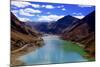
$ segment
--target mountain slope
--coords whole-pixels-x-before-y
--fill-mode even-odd
[[[68,40],[69,40],[83,44],[85,50],[93,57],[95,56],[95,11],[91,13],[81,20],[76,23],[71,25],[67,28],[64,30],[63,29],[62,37],[63,39]]]
[[[61,34],[62,30],[63,30],[69,26],[70,25],[80,20],[76,18],[69,15],[67,16],[66,16],[60,19],[56,22],[52,24],[53,29],[58,30],[56,32],[57,34]]]
[[[41,40],[41,35],[36,31],[29,26],[25,24],[25,23],[18,20],[13,14],[12,12],[11,15],[11,50],[13,51],[18,49],[22,47],[27,44],[30,44],[35,46],[36,45],[37,46],[41,44],[39,43],[42,39]]]
[[[23,65],[22,64],[24,63],[22,62],[18,60],[17,60],[19,56],[26,54],[30,52],[43,45],[43,39],[41,38],[41,34],[39,33],[33,28],[29,25],[25,25],[27,24],[24,22],[19,21],[13,13],[11,13],[11,66]]]

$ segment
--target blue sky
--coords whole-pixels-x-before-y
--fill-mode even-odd
[[[33,2],[23,1],[25,2],[19,1],[12,1],[11,4],[11,12],[15,13],[14,14],[19,20],[24,21],[39,22],[47,22],[56,21],[61,18],[65,16],[70,15],[77,18],[81,19],[83,18],[90,13],[95,10],[95,6],[89,5],[80,5],[76,4],[78,5],[73,4],[75,5],[69,4],[59,4],[55,3],[57,4],[53,3],[49,3],[37,2]]]

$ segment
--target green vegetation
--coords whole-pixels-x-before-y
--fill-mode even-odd
[[[80,53],[81,56],[82,54],[82,56],[87,54],[87,52],[85,52],[83,48],[79,46],[77,46],[79,45],[71,42],[72,41],[67,41],[67,42],[63,40],[64,45],[63,46],[64,50],[67,51],[74,51]],[[66,50],[66,48],[67,48],[67,49]]]
[[[62,45],[63,48],[66,53],[66,51],[70,52],[68,51],[72,52],[70,51],[74,52],[73,51],[77,52],[81,55],[87,59],[89,60],[87,61],[94,61],[95,59],[96,58],[85,57],[89,54],[80,46],[79,45],[79,44],[74,43],[70,41],[67,41],[67,43],[64,39],[63,41],[64,45]]]

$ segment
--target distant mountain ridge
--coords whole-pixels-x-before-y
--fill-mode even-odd
[[[68,15],[64,17],[55,22],[56,23],[50,24],[53,26],[51,27],[56,27],[53,29],[58,30],[57,33],[58,34],[60,34],[62,31],[63,30],[69,26],[70,25],[77,22],[78,21],[80,20],[76,18],[69,15]]]
[[[51,22],[49,23],[45,22],[41,22],[37,23],[39,22],[35,23],[37,22],[33,23],[35,22],[31,23],[33,22],[29,23],[28,24],[32,26],[39,31],[42,32],[50,34],[61,34],[62,30],[63,30],[69,26],[70,24],[74,24],[76,22],[80,20],[76,18],[69,15],[67,16],[66,16],[60,19],[55,22]]]

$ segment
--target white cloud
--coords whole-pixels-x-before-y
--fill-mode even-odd
[[[14,14],[18,13],[18,10],[12,10],[11,12],[15,13]]]
[[[40,10],[36,10],[29,8],[25,8],[25,9],[13,10],[12,11],[14,14],[19,13],[20,15],[29,16],[36,16],[33,14],[40,13],[42,12]]]
[[[60,10],[64,11],[67,9],[63,8]]]
[[[43,5],[40,7],[45,7],[47,5]]]
[[[47,22],[56,21],[61,18],[65,16],[61,15],[49,15],[47,16],[40,16],[38,19],[38,21],[42,22],[43,21]]]
[[[75,13],[71,13],[75,15],[78,13],[74,12]]]
[[[29,14],[31,13],[24,11],[26,10],[20,9],[19,12],[20,15],[29,16],[34,16],[34,14]]]
[[[55,7],[51,5],[42,5],[43,8],[52,9],[56,8]]]
[[[61,6],[57,6],[57,8],[61,8]]]
[[[58,8],[63,8],[65,6],[63,5],[59,6],[56,7]]]
[[[31,4],[32,7],[36,8],[40,8],[41,6],[38,4]]]
[[[77,13],[75,12],[71,14],[75,15],[73,16],[79,19],[81,19],[85,17],[82,13],[78,12],[80,13]]]
[[[12,10],[11,12],[19,19],[18,12],[20,11],[16,10]]]
[[[19,20],[24,22],[28,21],[32,21],[31,20],[27,18],[23,18],[19,17]]]
[[[90,5],[77,5],[82,8],[87,7],[94,7]]]
[[[52,14],[49,12],[47,12],[47,14]]]
[[[86,16],[83,15],[79,16],[73,16],[79,19],[81,19],[85,17]]]
[[[13,10],[12,13],[21,21],[25,21],[23,22],[28,21],[32,21],[28,18],[24,18],[23,16],[23,18],[19,16],[18,16],[17,12],[18,14],[18,10]],[[30,16],[29,14],[23,13],[21,14],[25,15],[29,15]],[[33,15],[32,14],[32,16],[33,16]]]
[[[64,9],[64,5],[59,6],[47,5],[34,4],[33,4],[29,2],[25,2],[17,1],[13,1],[12,0],[11,5],[17,6],[15,7],[23,8],[29,6],[31,6],[35,8],[42,8],[51,9],[58,8],[62,8],[62,10],[66,10]]]
[[[42,7],[38,4],[32,4],[28,2],[23,2],[17,1],[13,1],[12,0],[11,5],[13,5],[20,8],[21,7],[31,6],[35,8],[39,8]]]
[[[71,14],[76,15],[84,15],[80,12],[78,13],[74,12]]]
[[[12,0],[11,5],[13,5],[17,7],[25,7],[31,5],[29,2],[23,2],[17,1],[13,1]]]
[[[27,8],[23,10],[26,12],[31,13],[41,13],[41,11],[40,10],[36,10],[31,8]]]

